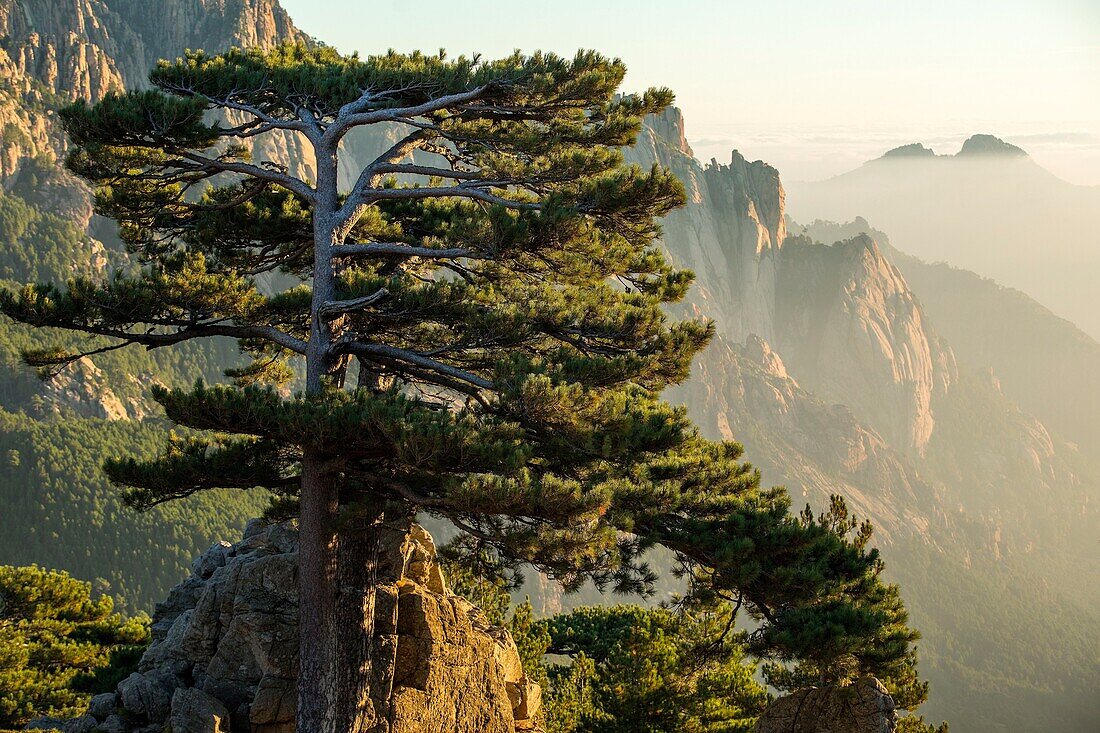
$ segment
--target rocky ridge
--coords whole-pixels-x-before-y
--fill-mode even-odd
[[[65,733],[155,733],[166,729],[176,733],[223,733],[234,730],[255,733],[293,733],[295,725],[298,636],[297,531],[289,524],[264,525],[254,520],[237,544],[217,543],[193,562],[191,576],[174,588],[153,615],[152,640],[136,671],[111,691],[92,698],[87,714],[71,720],[37,719],[29,728],[59,729]],[[526,677],[515,645],[508,631],[491,625],[479,609],[449,590],[437,561],[432,537],[417,524],[387,525],[381,546],[379,583],[375,595],[375,666],[379,690],[389,690],[387,695],[372,694],[376,711],[382,711],[371,733],[511,733],[540,729],[541,689]]]
[[[24,79],[37,83],[48,92],[71,101],[82,99],[94,102],[111,92],[143,84],[150,69],[162,58],[173,58],[186,48],[218,50],[232,46],[270,46],[286,40],[306,40],[276,0],[246,0],[235,2],[220,0],[173,0],[165,4],[162,12],[149,12],[148,3],[138,0],[3,0],[0,4],[0,36],[7,54]]]
[[[857,237],[828,248],[788,235],[784,190],[777,170],[760,161],[750,162],[735,150],[729,164],[700,165],[679,141],[684,138],[679,112],[668,112],[648,123],[640,145],[627,153],[628,159],[646,166],[656,162],[672,169],[688,187],[689,205],[666,218],[663,238],[676,263],[690,268],[698,275],[690,312],[714,319],[721,335],[732,343],[742,343],[753,333],[774,346],[797,376],[819,397],[849,406],[862,421],[888,438],[898,450],[920,456],[934,430],[933,395],[946,389],[955,377],[954,355],[927,324],[918,301],[896,268],[887,260],[872,239]]]
[[[72,272],[59,273],[51,279],[61,282],[73,275],[96,275],[126,259],[113,224],[93,216],[91,192],[60,165],[68,145],[56,113],[64,105],[77,100],[95,102],[107,94],[145,85],[147,74],[160,58],[175,58],[187,48],[205,48],[216,51],[232,46],[269,46],[286,41],[310,39],[295,26],[277,0],[165,0],[152,9],[144,0],[0,0],[0,136],[0,188],[3,194],[14,194],[42,212],[54,213],[84,232],[93,255],[75,264]],[[148,396],[148,385],[158,381],[158,374],[133,375],[141,384],[116,384],[90,363],[80,363],[74,371],[33,389],[49,409],[106,419],[139,419],[157,409]],[[299,140],[287,135],[272,136],[253,145],[254,160],[292,160],[295,171],[308,177],[314,163]],[[16,354],[3,354],[5,361],[17,361]]]
[[[972,156],[992,156],[1027,157],[1028,153],[1019,147],[990,134],[975,134],[966,139],[958,152],[952,155],[938,155],[930,148],[916,142],[896,147],[885,152],[878,160],[894,158],[964,158]]]
[[[819,505],[827,493],[840,492],[876,523],[879,539],[908,550],[887,557],[904,582],[913,547],[958,550],[960,522],[980,523],[980,542],[967,541],[962,552],[1001,561],[1030,552],[1058,533],[1058,524],[1038,539],[1028,523],[1036,494],[1058,498],[1041,504],[1053,515],[1061,502],[1074,499],[1075,468],[1067,463],[1064,444],[1013,406],[1014,392],[997,397],[994,380],[965,373],[953,382],[947,348],[933,333],[925,310],[905,283],[914,284],[907,271],[899,284],[884,265],[898,262],[892,254],[858,244],[832,248],[788,243],[784,195],[776,170],[734,154],[728,165],[701,165],[694,160],[678,110],[647,123],[629,159],[645,164],[656,160],[671,168],[685,183],[691,203],[665,223],[666,241],[678,262],[691,266],[699,276],[688,311],[717,318],[723,336],[703,356],[690,383],[677,392],[709,434],[740,439],[769,483],[786,483],[796,501],[811,498]],[[154,6],[135,0],[0,0],[0,71],[8,82],[0,87],[0,180],[9,191],[19,187],[31,163],[64,148],[51,111],[64,82],[93,96],[111,88],[115,76],[125,84],[140,83],[155,56],[175,56],[187,45],[206,47],[300,37],[273,0],[167,0]],[[71,206],[75,219],[95,229],[83,188],[69,188],[59,173],[53,205]],[[830,332],[826,344],[790,344],[786,328],[818,318]],[[309,162],[300,149],[282,141],[260,157],[286,157],[307,171]],[[804,270],[832,284],[813,299],[793,273]],[[79,385],[58,398],[94,415],[100,407],[79,403],[86,391]],[[917,596],[944,590],[939,579],[927,585],[904,585]],[[365,138],[356,142],[356,156],[386,143]],[[853,239],[857,232],[810,238],[825,243]],[[843,345],[846,337],[866,352],[857,359]],[[1050,402],[1043,392],[1027,408],[1034,413]],[[961,686],[937,684],[938,700]],[[1090,508],[1073,502],[1072,510],[1085,517]],[[821,363],[829,353],[840,354],[840,362]],[[212,26],[197,30],[208,15]],[[898,354],[907,367],[895,368]],[[933,634],[925,647],[935,651]]]
[[[648,122],[639,147],[627,153],[636,163],[668,165],[685,181],[691,201],[665,220],[663,238],[675,262],[695,271],[698,283],[685,314],[715,318],[721,339],[699,358],[693,380],[673,393],[712,434],[744,441],[750,459],[770,469],[764,476],[808,497],[837,490],[868,510],[881,532],[901,530],[937,545],[958,534],[962,523],[1006,527],[1019,519],[1021,532],[981,531],[992,540],[982,550],[995,557],[1033,547],[1041,524],[1048,543],[1056,543],[1055,518],[1031,511],[1009,521],[1004,504],[1005,477],[1019,475],[1019,491],[1038,485],[1060,493],[1079,484],[1072,448],[1058,442],[1040,421],[1017,408],[987,371],[960,368],[953,347],[940,335],[904,275],[879,244],[870,225],[841,227],[820,222],[802,228],[785,215],[785,195],[777,171],[759,161],[752,163],[734,152],[729,165],[699,165],[679,142],[684,137],[679,112]],[[984,457],[968,464],[966,456]],[[996,432],[981,427],[996,423]]]

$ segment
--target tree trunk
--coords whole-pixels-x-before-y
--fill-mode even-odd
[[[335,604],[337,593],[337,557],[336,526],[338,507],[336,484],[324,471],[324,458],[308,450],[303,457],[300,502],[299,599],[299,657],[297,731],[304,733],[343,733],[336,724],[338,633]]]
[[[340,641],[337,659],[337,686],[335,708],[337,730],[343,733],[372,733],[386,730],[388,695],[382,691],[387,664],[375,664],[376,604],[384,515],[382,503],[366,507],[356,507],[355,515],[342,522],[338,537],[337,559],[339,590],[336,606],[336,627]]]
[[[341,630],[336,612],[338,596],[337,541],[339,502],[337,478],[326,466],[326,457],[315,447],[306,446],[303,451],[300,493],[299,618],[299,670],[296,726],[299,733],[350,733],[349,729],[338,727],[338,720],[347,719],[339,709],[341,670]],[[338,205],[336,148],[319,146],[315,148],[317,165],[316,203],[313,214],[314,242],[314,269],[310,334],[307,348],[305,393],[307,397],[320,395],[332,361],[329,352],[332,335],[320,312],[335,295],[335,278],[332,266],[332,246],[335,240],[334,214]]]

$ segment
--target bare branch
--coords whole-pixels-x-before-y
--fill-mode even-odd
[[[84,358],[121,349],[132,344],[124,342],[76,353],[68,353],[53,357],[42,356],[29,352],[23,352],[23,360],[30,366],[36,367],[43,378],[49,380],[59,375],[68,367]]]
[[[265,340],[305,356],[307,343],[272,326],[217,324],[191,324],[173,333],[134,333],[123,330],[91,325],[66,325],[65,328],[91,334],[120,339],[128,343],[142,345],[149,349],[173,345],[192,339],[216,336],[224,336],[241,339],[250,338]]]
[[[372,189],[364,194],[364,198],[370,200],[399,200],[454,197],[459,198],[467,198],[479,200],[513,209],[524,210],[541,210],[542,204],[534,202],[525,202],[506,198],[466,184],[460,184],[456,186],[442,187],[419,187]]]
[[[324,138],[333,142],[339,140],[348,129],[357,126],[392,121],[396,122],[406,118],[413,118],[460,105],[475,100],[490,89],[492,85],[483,85],[472,90],[444,96],[414,106],[382,109],[368,112],[355,111],[361,109],[371,98],[369,91],[357,101],[344,106],[334,121],[325,132]]]
[[[315,202],[315,190],[303,181],[291,175],[270,168],[239,162],[221,160],[205,156],[189,151],[182,151],[178,154],[185,159],[193,161],[216,171],[237,173],[273,182],[298,194],[311,202]]]
[[[297,111],[298,117],[309,129],[312,133],[306,133],[310,140],[316,144],[320,139],[324,131],[320,122],[315,114],[310,110],[303,106],[298,106]]]
[[[396,162],[429,142],[434,136],[421,129],[417,129],[394,144],[361,171],[348,196],[347,201],[339,213],[339,219],[342,223],[342,228],[346,231],[353,227],[363,208],[359,201],[367,188],[377,187],[381,182],[381,175],[376,170],[378,166]]]
[[[426,176],[468,181],[481,181],[485,180],[480,172],[459,170],[412,164],[381,163],[373,167],[376,174],[402,174]],[[507,185],[500,182],[495,182],[499,185]]]
[[[426,507],[441,508],[452,506],[452,503],[444,499],[429,497],[420,494],[399,481],[390,481],[386,481],[384,485],[398,494],[403,498],[415,504]]]
[[[306,354],[308,346],[307,342],[290,335],[272,326],[211,326],[210,328],[224,329],[225,332],[217,335],[233,336],[237,338],[257,338],[271,342],[302,355]]]
[[[386,243],[351,243],[333,246],[333,257],[352,256],[396,256],[411,257],[416,256],[429,259],[453,259],[462,258],[475,259],[480,257],[477,252],[468,248],[435,248]]]
[[[383,288],[369,295],[341,301],[331,301],[322,305],[318,312],[321,318],[336,318],[341,314],[363,309],[387,298],[390,294],[387,289]]]
[[[369,359],[376,358],[392,361],[407,363],[483,389],[492,389],[494,386],[492,382],[462,369],[437,361],[418,352],[380,344],[367,344],[350,340],[342,340],[333,346],[337,353],[349,353]]]
[[[256,106],[232,100],[229,95],[221,98],[215,98],[196,90],[192,87],[183,85],[163,84],[163,89],[185,96],[190,96],[202,99],[214,106],[245,113],[251,115],[258,121],[263,123],[264,131],[276,129],[301,132],[309,136],[313,131],[303,119],[288,120],[275,117],[265,112]],[[231,133],[238,128],[232,128],[226,131]]]

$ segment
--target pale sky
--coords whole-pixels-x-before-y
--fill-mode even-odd
[[[953,153],[970,133],[989,132],[1019,145],[1056,174],[1074,183],[1100,186],[1100,0],[678,0],[543,0],[539,3],[491,0],[281,0],[298,26],[343,52],[378,53],[390,48],[499,56],[516,49],[553,51],[570,55],[580,46],[623,58],[630,70],[626,91],[659,84],[673,89],[687,120],[687,135],[699,158],[727,160],[731,149],[774,164],[788,180],[816,179],[840,173],[899,144],[921,141],[942,153]]]

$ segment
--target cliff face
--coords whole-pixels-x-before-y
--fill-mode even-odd
[[[789,184],[791,216],[805,224],[818,219],[849,221],[860,215],[889,234],[895,247],[930,262],[947,262],[1022,291],[1096,339],[1100,339],[1100,315],[1093,285],[1100,276],[1100,233],[1094,213],[1100,209],[1100,186],[1077,186],[1058,179],[1015,146],[988,135],[974,135],[957,154],[889,154],[836,177],[820,181]]]
[[[66,146],[54,114],[59,105],[78,100],[98,101],[106,94],[145,84],[148,73],[160,58],[174,58],[188,48],[224,49],[230,46],[270,46],[285,40],[306,40],[276,0],[165,0],[151,13],[149,3],[139,0],[0,0],[0,72],[6,80],[0,95],[0,181],[9,189],[24,166],[37,157],[57,158]],[[289,153],[301,158],[302,151],[285,142],[260,152],[260,158]],[[71,196],[87,198],[77,186]]]
[[[932,407],[935,396],[945,394],[957,377],[954,355],[929,326],[922,307],[897,268],[887,261],[872,238],[861,236],[825,247],[806,239],[788,239],[782,253],[778,283],[776,343],[811,392],[847,404],[898,448],[923,453],[936,425]]]
[[[1041,730],[1056,716],[1069,728],[1078,713],[1068,695],[1043,692],[1055,678],[1067,690],[1083,684],[1068,668],[1088,669],[1076,642],[1022,643],[1027,661],[1011,662],[1015,653],[999,640],[1019,617],[1001,610],[1019,603],[1051,614],[1093,619],[1099,566],[1068,549],[1088,546],[1098,527],[1095,505],[1100,476],[1093,454],[1067,442],[1016,403],[1016,393],[1030,398],[1029,405],[1060,418],[1070,411],[1095,430],[1095,413],[1086,419],[1072,394],[1088,403],[1093,396],[1084,354],[1067,369],[1053,354],[1031,354],[1024,343],[1048,344],[1044,334],[1061,333],[1030,318],[1021,334],[993,302],[1013,303],[980,287],[982,311],[966,312],[967,328],[951,327],[968,359],[962,364],[935,324],[953,315],[950,305],[971,303],[943,272],[905,260],[867,225],[798,225],[784,215],[786,197],[775,170],[734,153],[730,165],[701,165],[690,158],[676,113],[649,122],[639,147],[627,154],[642,165],[657,161],[671,168],[685,182],[690,202],[665,220],[663,240],[674,261],[695,271],[697,283],[680,315],[700,314],[716,319],[720,338],[696,360],[690,381],[670,392],[709,436],[740,440],[767,483],[786,485],[796,507],[807,500],[819,507],[831,492],[843,495],[859,515],[871,518],[891,574],[900,581],[916,627],[925,631],[922,671],[932,680],[933,694],[926,713],[978,731],[1000,725],[1019,730]],[[1043,670],[1015,687],[1008,706],[999,670],[1032,665]],[[907,273],[936,295],[936,319],[931,318]],[[1012,391],[1002,388],[996,372],[1002,362],[1012,375]],[[1043,385],[1062,371],[1073,379],[1065,385]],[[1032,635],[1035,623],[1020,628],[1014,638]]]
[[[0,0],[0,138],[0,195],[14,195],[38,212],[53,215],[83,232],[89,255],[70,262],[73,269],[40,276],[60,282],[76,274],[98,274],[108,265],[126,260],[112,224],[93,217],[91,194],[85,185],[67,173],[60,163],[68,145],[57,118],[57,109],[75,100],[97,101],[106,94],[145,84],[148,72],[160,58],[175,58],[187,48],[223,49],[232,46],[270,46],[287,40],[309,40],[294,25],[276,0],[166,0],[153,6],[142,0]],[[48,410],[59,409],[90,417],[141,419],[153,406],[145,393],[158,378],[156,374],[131,375],[122,379],[144,383],[122,385],[90,364],[83,364],[71,373],[32,387]],[[279,135],[253,144],[254,160],[291,160],[297,173],[308,176],[314,163],[298,139]],[[6,369],[17,370],[17,355],[7,349],[0,357]],[[17,247],[26,243],[4,242],[2,246]]]
[[[42,84],[49,92],[70,100],[85,99],[95,102],[110,91],[143,84],[150,69],[162,58],[173,58],[187,48],[223,49],[232,46],[270,46],[285,40],[305,38],[276,0],[169,0],[156,12],[150,12],[149,4],[141,0],[3,0],[0,4],[0,32],[5,50],[22,76]]]
[[[709,435],[742,441],[767,482],[787,484],[796,506],[807,500],[819,508],[831,492],[845,495],[858,513],[874,521],[891,570],[902,583],[917,626],[927,632],[923,647],[935,688],[932,714],[964,721],[958,712],[982,706],[979,680],[999,678],[1015,665],[1006,650],[1007,621],[987,616],[994,607],[1064,608],[1048,577],[1073,577],[1072,593],[1084,604],[1097,602],[1096,562],[1057,554],[1060,546],[1095,526],[1095,467],[1059,438],[1070,428],[1095,437],[1095,411],[1078,409],[1083,388],[1095,386],[1096,351],[1092,342],[1064,379],[1049,376],[1067,367],[1043,345],[1030,355],[1012,328],[991,337],[986,326],[1001,301],[992,298],[965,329],[944,327],[944,316],[973,302],[943,297],[927,310],[928,294],[945,281],[940,273],[910,265],[864,228],[812,228],[807,237],[787,235],[800,229],[785,216],[786,195],[776,169],[734,152],[727,164],[695,162],[678,110],[648,121],[628,159],[646,165],[659,161],[682,179],[690,202],[665,220],[665,244],[677,262],[694,270],[699,278],[682,312],[715,318],[720,338],[698,359],[691,381],[672,392]],[[100,240],[109,229],[93,218],[87,192],[56,165],[64,145],[53,110],[74,98],[98,99],[111,90],[141,84],[153,62],[191,47],[216,51],[230,45],[264,45],[303,37],[274,0],[0,0],[0,185],[45,210],[56,211]],[[141,406],[120,390],[120,378],[106,366],[41,389],[47,400],[93,416],[140,418]],[[1082,681],[1057,678],[1065,660],[1096,645],[1049,640],[1030,649],[1026,664],[1042,686],[1071,688]],[[280,159],[307,176],[313,162],[296,140],[282,136],[253,151],[257,159]],[[995,690],[984,709],[1014,723],[1029,714],[1056,721],[1059,710],[1020,696],[1014,711]],[[350,147],[345,174],[389,141],[385,133],[359,135]],[[1026,628],[1064,625],[1060,615],[1031,617],[1012,611]],[[959,568],[981,568],[992,580],[982,587],[957,574]],[[980,367],[1012,365],[1003,388]],[[915,163],[943,164],[931,151],[908,149]],[[181,692],[180,710],[202,706],[200,695]],[[1051,329],[1038,323],[1022,341],[1033,345]],[[955,627],[973,629],[952,647],[949,636]],[[965,366],[956,365],[955,350],[969,358]],[[1047,416],[1061,422],[1048,431]]]
[[[751,164],[734,151],[729,166],[712,161],[706,168],[698,164],[684,138],[683,123],[679,110],[670,110],[663,115],[649,120],[636,146],[626,152],[627,160],[647,167],[656,162],[673,171],[687,188],[689,206],[672,213],[665,221],[665,238],[680,264],[696,271],[697,283],[691,300],[693,312],[715,319],[720,332],[733,341],[742,341],[751,332],[770,340],[774,338],[774,311],[778,255],[787,231],[783,217],[784,195],[777,170],[759,161]]]
[[[1053,438],[1044,424],[1015,405],[993,377],[973,362],[961,371],[952,348],[936,331],[916,293],[872,236],[883,236],[864,222],[841,227],[820,222],[801,228],[786,217],[784,190],[775,169],[733,153],[730,165],[701,165],[689,156],[678,111],[648,123],[640,145],[628,154],[638,163],[668,165],[686,182],[690,202],[664,222],[664,243],[677,263],[695,270],[697,281],[687,312],[715,318],[722,340],[701,357],[691,383],[676,393],[714,433],[746,442],[749,458],[773,469],[764,476],[809,495],[837,489],[868,509],[876,523],[888,529],[906,525],[930,541],[957,533],[958,522],[975,522],[1007,527],[996,541],[982,541],[982,552],[995,556],[1058,544],[1060,531],[1073,531],[1067,516],[1091,515],[1076,449]],[[1070,505],[1069,511],[1036,509],[1036,486],[1063,495]],[[941,522],[941,533],[925,531],[929,523]]]
[[[641,144],[628,155],[641,165],[658,162],[671,168],[686,184],[690,202],[685,209],[673,213],[664,223],[664,240],[677,263],[695,270],[698,280],[691,300],[693,312],[715,319],[720,333],[732,343],[742,343],[752,333],[776,347],[803,385],[822,398],[849,406],[860,419],[887,437],[896,448],[920,455],[935,428],[931,403],[955,378],[954,356],[928,326],[915,295],[872,240],[864,238],[827,247],[786,235],[785,193],[776,170],[760,161],[750,162],[734,151],[729,165],[698,165],[683,142],[682,120],[675,111],[651,121]]]
[[[880,543],[893,544],[915,536],[932,545],[956,530],[937,507],[937,490],[919,477],[900,453],[890,446],[882,436],[857,419],[846,405],[820,399],[800,384],[770,343],[751,333],[744,344],[736,344],[720,337],[696,360],[691,381],[670,391],[670,399],[688,405],[693,417],[704,432],[714,437],[744,443],[748,459],[761,470],[767,483],[787,486],[797,507],[809,502],[821,507],[832,493],[843,495],[857,514],[874,518]]]

